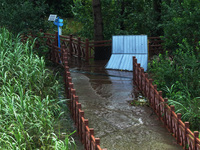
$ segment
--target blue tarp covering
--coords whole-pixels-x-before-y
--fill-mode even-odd
[[[147,70],[148,54],[148,47],[147,35],[130,35],[126,36],[113,36],[112,39],[112,54],[110,59],[106,66],[106,69],[112,69],[127,70],[132,71],[133,69],[133,58],[131,57],[135,56],[137,58],[137,62],[141,64],[141,67],[143,67],[145,72]]]

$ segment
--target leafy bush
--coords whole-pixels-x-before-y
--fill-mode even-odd
[[[200,130],[200,103],[199,99],[200,87],[200,66],[199,55],[196,55],[193,50],[189,45],[186,40],[183,40],[183,44],[179,44],[179,49],[177,49],[172,59],[169,56],[167,52],[165,55],[160,54],[158,58],[154,59],[149,65],[149,71],[151,75],[154,80],[154,84],[157,84],[159,90],[164,90],[163,96],[168,97],[170,105],[175,105],[176,111],[184,114],[182,117],[183,121],[190,121],[192,129]]]
[[[200,1],[198,0],[190,0],[176,1],[172,0],[170,1],[162,1],[162,21],[161,25],[164,31],[165,46],[167,50],[173,51],[177,49],[178,47],[177,43],[181,43],[183,39],[187,39],[189,45],[194,48],[198,45],[198,41],[200,40],[200,25],[199,27],[200,21],[199,17],[200,15],[200,8],[199,10],[200,5]]]
[[[17,2],[13,0],[2,0],[1,3],[1,7],[0,12],[1,16],[0,21],[1,27],[6,27],[10,31],[13,33],[17,34],[20,32],[26,32],[30,30],[34,30],[45,29],[45,24],[44,19],[47,6],[44,2],[45,1],[39,1],[39,0],[32,2],[33,1],[22,0]]]

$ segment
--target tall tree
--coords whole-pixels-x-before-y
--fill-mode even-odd
[[[156,20],[159,25],[161,22],[161,2],[162,4],[161,0],[153,0],[153,7],[156,14],[155,20]],[[163,32],[161,28],[157,28],[156,35],[158,36],[163,35]]]
[[[94,26],[94,40],[96,41],[100,41],[104,39],[103,32],[103,22],[101,10],[101,4],[100,0],[93,0],[92,3],[93,10]],[[102,47],[96,47],[95,50],[95,59],[97,60],[101,59],[105,59],[105,54]]]
[[[92,4],[93,8],[94,25],[94,39],[95,41],[99,41],[104,39],[103,34],[103,22],[101,10],[101,5],[100,0],[93,0]]]

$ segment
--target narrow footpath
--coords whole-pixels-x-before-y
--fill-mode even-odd
[[[72,79],[76,92],[79,97],[79,101],[82,105],[82,109],[85,113],[85,118],[89,120],[89,127],[94,129],[95,133],[95,137],[100,138],[100,146],[109,150],[180,150],[182,149],[176,142],[174,138],[157,118],[150,107],[146,106],[131,106],[129,103],[134,97],[135,90],[132,81],[132,72],[117,71],[111,70],[105,70],[104,67],[107,61],[97,61],[83,64],[70,59],[69,63],[71,74]]]

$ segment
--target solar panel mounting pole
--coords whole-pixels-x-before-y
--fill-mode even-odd
[[[58,17],[57,17],[54,22],[54,25],[56,25],[58,30],[58,47],[60,48],[60,40],[61,28],[59,27],[63,26],[63,19],[61,19]],[[58,50],[61,51],[60,49]]]
[[[51,13],[48,19],[48,21],[53,21],[54,23],[55,26],[56,24],[58,31],[58,47],[60,48],[60,42],[61,28],[63,25],[63,19],[61,19],[58,17],[56,16],[58,15],[52,14]],[[58,50],[60,51],[60,49]]]

